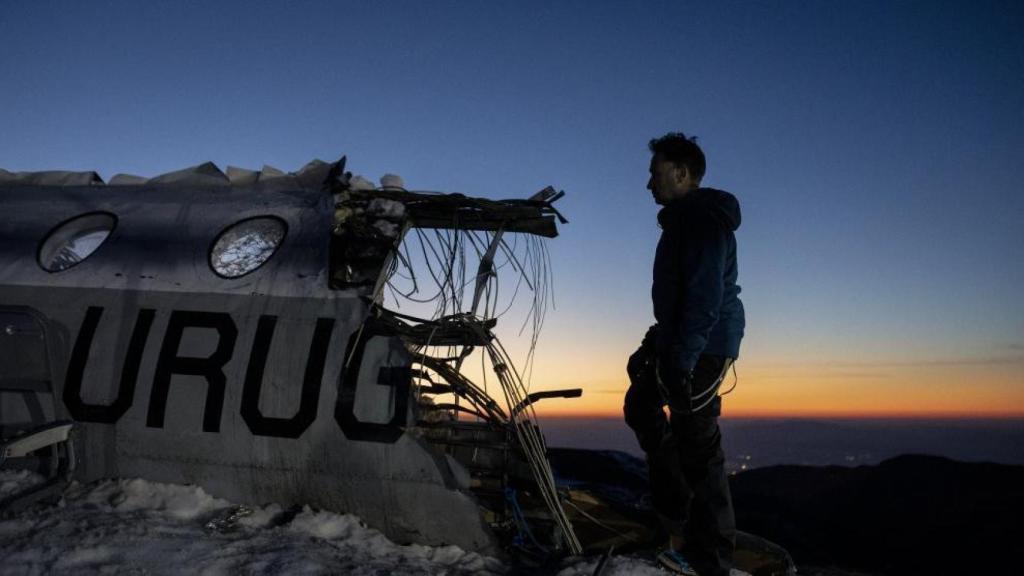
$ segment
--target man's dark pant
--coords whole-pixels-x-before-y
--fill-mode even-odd
[[[673,412],[671,419],[666,418],[663,408],[664,402],[659,391],[652,359],[639,369],[631,364],[630,375],[631,385],[626,394],[624,409],[626,422],[634,431],[647,455],[653,504],[667,530],[674,535],[683,537],[685,544],[684,553],[701,576],[726,576],[731,566],[735,537],[735,524],[718,423],[721,400],[717,398],[696,413],[681,415]],[[700,394],[719,379],[730,360],[724,356],[701,355],[693,372],[692,389],[694,395]]]

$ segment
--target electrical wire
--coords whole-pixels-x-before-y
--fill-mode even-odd
[[[390,256],[376,291],[382,294],[385,283],[396,308],[404,301],[409,304],[434,307],[428,321],[459,323],[477,332],[474,342],[486,344],[448,346],[445,358],[438,357],[432,342],[439,325],[435,325],[425,343],[417,351],[416,361],[451,387],[441,395],[452,394],[455,402],[436,404],[439,408],[470,415],[479,419],[511,428],[529,466],[539,493],[571,554],[581,554],[582,547],[564,510],[546,454],[546,448],[533,407],[528,398],[536,350],[549,304],[553,303],[553,275],[549,253],[543,239],[524,233],[493,234],[459,228],[457,219],[453,219],[451,229],[435,229],[432,235],[414,227],[415,234],[402,234],[402,243],[394,247],[395,258]],[[517,369],[508,352],[487,326],[512,311],[522,295],[523,285],[529,290],[530,296],[519,333],[531,329],[522,373]],[[481,369],[484,385],[482,390],[460,372],[461,363],[477,346],[481,349]],[[487,360],[504,397],[507,412],[501,409],[487,391]],[[467,265],[467,251],[481,259],[495,241],[491,265],[471,270]],[[516,283],[512,292],[500,290],[501,283],[509,274],[514,274]],[[466,310],[465,303],[473,301],[480,290],[480,310]],[[414,376],[433,382],[429,374]],[[459,406],[460,399],[469,403],[470,407]],[[422,258],[411,258],[416,251]],[[515,406],[526,406],[516,413]],[[466,294],[471,285],[474,293]]]

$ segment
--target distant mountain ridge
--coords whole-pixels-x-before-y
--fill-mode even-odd
[[[1024,540],[1024,466],[960,462],[937,456],[903,455],[872,465],[854,467],[779,465],[742,472],[730,477],[739,529],[779,544],[790,553],[801,573],[813,572],[802,567],[823,566],[891,576],[938,575],[978,576],[1018,572],[1013,567]],[[556,448],[548,451],[559,482],[581,485],[641,515],[651,508],[646,491],[646,467],[642,459],[622,452]]]
[[[797,563],[835,565],[891,575],[938,574],[976,575],[1010,573],[1024,541],[1024,467],[989,463],[966,463],[935,456],[903,455],[874,466],[843,467],[775,466],[748,471],[731,477],[738,527],[770,539],[788,549]]]

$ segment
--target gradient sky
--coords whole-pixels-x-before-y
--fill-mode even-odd
[[[1024,3],[1005,2],[60,2],[0,1],[0,166],[9,170],[76,169],[153,175],[206,161],[255,168],[267,163],[291,171],[315,157],[331,160],[348,154],[350,169],[374,180],[386,171],[402,174],[409,188],[454,191],[493,198],[525,197],[551,183],[568,193],[558,206],[572,221],[550,245],[555,272],[556,309],[549,314],[534,372],[534,389],[584,386],[581,400],[549,403],[547,412],[617,414],[625,386],[624,362],[651,322],[650,271],[658,230],[647,184],[647,140],[670,130],[697,134],[710,162],[704,184],[733,191],[741,201],[745,221],[738,232],[740,277],[749,325],[738,365],[739,386],[726,402],[725,414],[1024,415],[1024,60]]]

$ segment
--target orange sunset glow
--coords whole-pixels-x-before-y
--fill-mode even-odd
[[[723,390],[736,386],[723,400],[723,415],[727,417],[830,417],[877,418],[881,417],[1002,418],[1024,416],[1024,391],[1020,367],[1016,362],[906,363],[853,364],[810,362],[803,364],[776,363],[742,359],[726,379]],[[537,404],[537,413],[543,416],[621,417],[622,399],[628,384],[624,366],[628,351],[616,357],[610,356],[589,365],[556,362],[540,353],[533,377],[533,390],[583,388],[582,398],[545,400]]]

